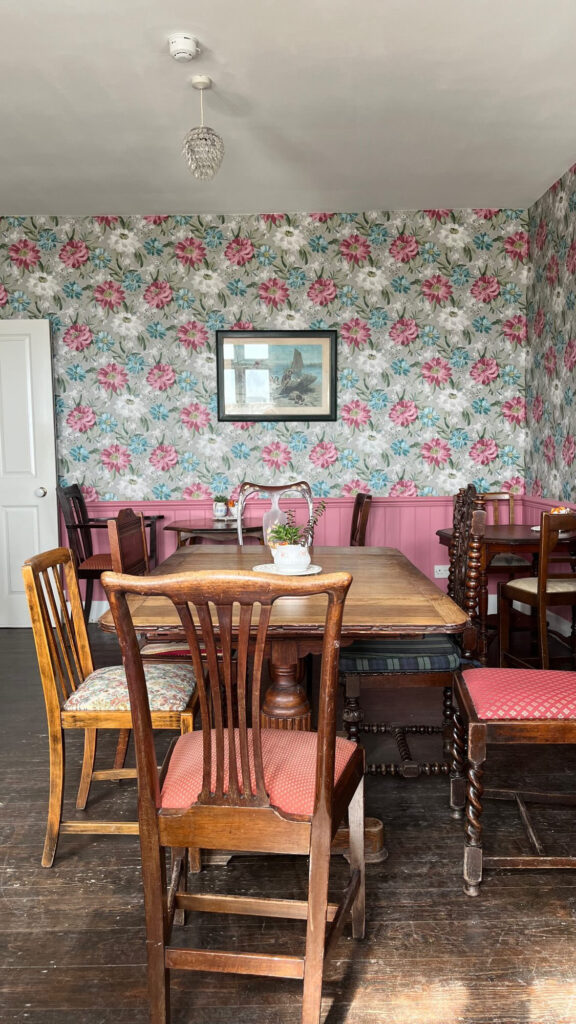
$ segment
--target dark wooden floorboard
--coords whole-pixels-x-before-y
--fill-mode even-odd
[[[367,778],[367,812],[384,820],[388,860],[368,867],[367,935],[363,944],[343,937],[327,974],[322,1008],[326,1024],[576,1024],[576,872],[489,872],[477,900],[464,896],[461,883],[462,827],[448,816],[446,778],[406,780]],[[2,714],[0,725],[0,951],[0,1020],[9,1024],[145,1024],[147,1020],[144,935],[138,844],[134,837],[62,836],[53,869],[40,868],[47,795],[47,736],[42,697],[30,630],[1,630],[0,635]],[[301,986],[296,982],[226,976],[175,974],[173,981],[173,1024],[299,1024]],[[306,866],[293,858],[234,858],[227,867],[208,867],[192,884],[223,890],[227,883],[249,894],[265,890],[302,897],[306,886]],[[575,777],[576,752],[498,751],[490,781],[539,784],[569,790]],[[68,735],[67,814],[135,815],[135,784],[95,784],[87,813],[73,812],[81,752],[81,736]],[[300,923],[252,919],[226,922],[225,940],[247,948],[295,951],[303,933]],[[576,850],[576,816],[572,811],[544,806],[538,812],[541,834],[554,850]],[[526,848],[519,822],[500,804],[489,804],[484,814],[487,834],[496,826],[509,851]],[[223,943],[221,927],[203,916],[179,932],[183,943],[194,944],[200,936],[214,949]],[[410,692],[408,719],[440,715],[441,692]],[[98,665],[118,662],[116,640],[92,631]],[[381,738],[366,737],[376,760],[395,760],[395,753]],[[423,759],[440,757],[437,738],[425,738],[419,748]],[[386,695],[390,718],[402,718],[402,701],[393,692]],[[98,755],[103,763],[111,761],[115,737],[102,741]],[[335,857],[333,872],[336,883],[346,878],[347,864]]]

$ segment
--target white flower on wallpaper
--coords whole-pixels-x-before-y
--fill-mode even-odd
[[[0,316],[50,317],[54,337],[59,470],[62,482],[79,482],[92,498],[154,500],[208,497],[217,492],[233,493],[243,479],[271,482],[308,478],[317,496],[349,495],[365,489],[377,495],[447,494],[472,480],[481,488],[523,489],[526,436],[525,361],[527,338],[525,291],[529,254],[526,218],[521,210],[447,210],[289,215],[56,218],[4,217],[0,220]],[[215,332],[220,329],[335,329],[338,334],[338,421],[322,423],[218,423],[216,412]],[[544,461],[566,438],[543,438]],[[556,373],[559,365],[546,350],[541,356],[547,373]],[[542,403],[541,422],[548,424],[551,403]],[[555,286],[554,310],[564,302]]]

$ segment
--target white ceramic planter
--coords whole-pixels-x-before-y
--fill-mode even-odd
[[[213,502],[213,514],[214,518],[222,519],[226,518],[227,512],[227,504],[222,502]]]
[[[308,546],[286,544],[276,546],[271,549],[274,561],[279,570],[288,574],[292,571],[301,572],[307,568],[311,560]]]

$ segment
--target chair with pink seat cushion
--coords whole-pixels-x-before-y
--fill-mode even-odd
[[[450,801],[454,817],[462,817],[465,809],[464,890],[470,896],[478,895],[484,868],[576,868],[576,856],[547,855],[528,811],[527,803],[575,803],[572,794],[540,793],[509,789],[484,789],[483,778],[490,745],[548,744],[574,744],[576,740],[576,673],[567,671],[502,668],[483,668],[467,670],[456,680],[455,693],[458,710],[454,719],[453,757]],[[532,852],[524,853],[484,855],[482,829],[483,799],[513,800],[518,809]]]
[[[282,577],[245,571],[216,571],[152,577],[134,577],[106,573],[103,579],[122,649],[132,706],[139,785],[140,831],[147,934],[150,1017],[152,1024],[166,1024],[170,1020],[168,970],[177,969],[262,975],[303,980],[302,1024],[319,1024],[324,957],[349,918],[355,938],[364,936],[363,751],[354,743],[336,736],[336,700],[341,621],[351,575],[338,573],[309,577]],[[176,740],[158,780],[143,664],[127,600],[134,595],[172,600],[190,648],[198,689],[201,730],[191,735],[191,741]],[[260,711],[274,602],[279,599],[311,597],[317,600],[322,644],[317,732],[261,728]],[[309,858],[307,899],[287,900],[283,894],[217,895],[210,891],[186,893],[186,850],[190,848],[298,855]],[[188,911],[298,919],[307,922],[303,954],[267,940],[263,951],[246,951],[204,948],[175,943],[170,934],[176,914]],[[347,813],[350,832],[350,878],[340,904],[328,903],[331,844],[339,824]],[[164,861],[167,848],[172,848],[172,876],[168,884]]]

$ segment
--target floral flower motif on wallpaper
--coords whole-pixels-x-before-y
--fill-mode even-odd
[[[526,423],[524,369],[527,335],[525,300],[529,239],[524,211],[487,209],[443,211],[273,214],[248,216],[54,217],[4,217],[0,219],[0,317],[50,317],[54,340],[59,472],[62,481],[81,483],[90,498],[160,500],[202,497],[235,490],[246,477],[272,483],[292,477],[309,479],[317,496],[352,495],[362,489],[380,495],[448,494],[473,479],[482,490],[502,486],[518,492],[523,488]],[[216,329],[336,329],[338,331],[338,421],[327,423],[219,423],[216,415],[215,333]],[[576,249],[563,256],[576,265]],[[550,374],[559,372],[548,356]],[[557,451],[565,439],[554,438]]]
[[[529,223],[532,242],[532,273],[528,288],[527,305],[531,339],[530,356],[526,369],[526,395],[528,408],[530,445],[526,455],[526,489],[536,496],[565,501],[576,501],[576,486],[572,469],[576,452],[576,409],[574,404],[576,391],[576,165],[574,165],[529,210]]]

